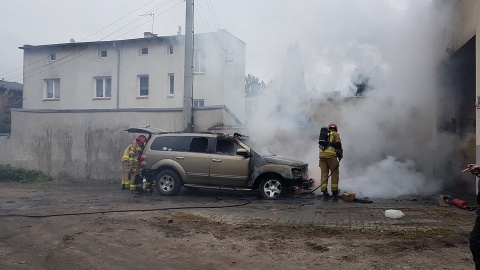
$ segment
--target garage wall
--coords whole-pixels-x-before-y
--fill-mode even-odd
[[[152,126],[169,131],[180,131],[183,127],[183,114],[181,109],[136,109],[114,110],[26,110],[12,110],[12,133],[10,137],[0,137],[0,160],[2,164],[10,164],[14,166],[29,169],[40,170],[56,178],[74,180],[107,179],[118,180],[121,172],[121,156],[123,151],[136,136],[123,131],[130,127]],[[213,126],[224,121],[228,124],[238,124],[236,117],[230,116],[227,108],[223,106],[212,106],[194,110],[195,126],[195,131],[206,131]]]

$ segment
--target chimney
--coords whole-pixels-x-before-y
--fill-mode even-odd
[[[158,34],[154,34],[150,32],[144,32],[144,38],[150,38],[158,36],[156,35]]]

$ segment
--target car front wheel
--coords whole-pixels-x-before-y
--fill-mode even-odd
[[[156,188],[158,192],[162,195],[167,196],[173,196],[177,194],[180,190],[182,186],[182,182],[179,175],[175,172],[170,170],[164,170],[159,173],[156,178]]]
[[[276,199],[284,196],[285,195],[288,188],[286,186],[278,177],[266,177],[266,178],[262,180],[259,186],[259,192],[262,197],[266,199]]]

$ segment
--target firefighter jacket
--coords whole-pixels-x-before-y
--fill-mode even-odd
[[[124,150],[122,158],[122,162],[126,161],[130,161],[129,160],[130,147],[134,146],[132,145],[134,144],[131,144]]]
[[[343,158],[343,151],[340,137],[338,133],[334,131],[330,131],[329,136],[329,142],[327,148],[323,150],[320,150],[320,158],[325,157],[338,157],[339,159]]]
[[[137,163],[138,164],[140,160],[139,159],[142,153],[142,148],[138,145],[131,144],[129,147],[129,160],[131,164]]]

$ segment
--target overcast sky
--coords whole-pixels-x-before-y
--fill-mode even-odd
[[[197,33],[214,31],[218,28],[225,29],[247,43],[247,72],[268,81],[277,75],[286,50],[290,44],[298,42],[302,51],[308,87],[312,87],[312,68],[316,66],[314,53],[329,47],[335,47],[346,42],[368,43],[369,39],[378,40],[378,35],[385,35],[385,42],[394,41],[394,37],[389,37],[389,26],[395,23],[416,2],[430,2],[426,0],[294,0],[289,1],[257,0],[195,0],[195,29]],[[0,47],[0,79],[22,82],[21,70],[23,58],[23,51],[17,48],[25,44],[35,45],[65,43],[73,37],[77,42],[137,38],[143,36],[143,32],[152,30],[152,16],[139,16],[143,14],[154,14],[153,32],[159,35],[175,35],[179,25],[185,26],[185,2],[178,0],[91,0],[75,1],[53,0],[0,0],[2,4],[2,15],[0,21],[2,28]]]

